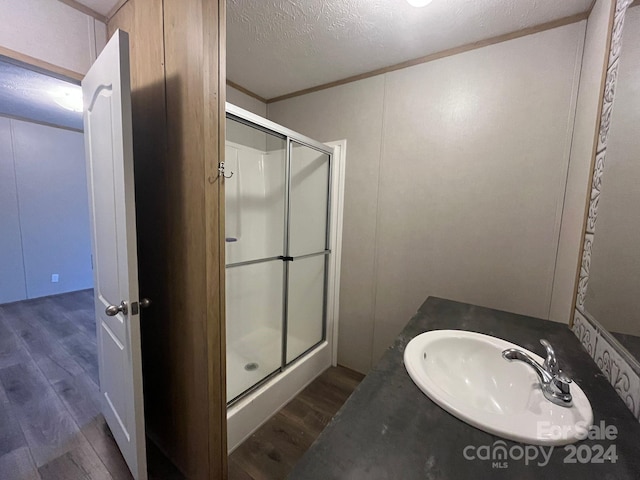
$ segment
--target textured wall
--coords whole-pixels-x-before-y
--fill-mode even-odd
[[[226,101],[251,112],[263,117],[266,117],[267,113],[267,105],[264,103],[232,87],[227,85],[227,96]]]
[[[86,72],[106,42],[106,25],[58,1],[44,0],[2,0],[0,23],[0,46],[82,74]],[[34,296],[89,287],[92,283],[91,279],[90,264],[84,263],[81,274],[56,272],[61,274],[59,283],[51,284],[49,275],[45,285],[39,283],[44,273],[37,273],[38,266],[31,266],[31,279],[25,283],[21,246],[16,236],[17,200],[10,201],[15,198],[15,174],[11,173],[14,179],[13,194],[8,183],[10,176],[5,176],[5,170],[14,168],[7,160],[7,148],[12,146],[3,140],[1,150],[2,186],[2,212],[0,219],[4,229],[6,224],[8,229],[0,238],[3,253],[11,253],[2,257],[2,270],[3,278],[0,282],[0,302],[12,301]],[[73,167],[71,181],[75,181],[75,175],[84,175],[84,148],[82,144],[82,134],[65,132],[81,140],[70,142],[70,148],[80,147],[81,158],[80,171],[77,165]],[[5,138],[10,121],[1,119],[0,134]],[[54,176],[59,185],[65,185],[65,179]],[[82,191],[86,192],[86,179],[83,179]],[[2,282],[10,279],[11,287]],[[85,240],[89,242],[87,229]],[[17,126],[21,122],[10,122]],[[88,264],[89,269],[88,278],[86,270]],[[43,251],[36,254],[44,255]]]
[[[106,43],[106,26],[93,18],[59,1],[45,0],[2,0],[0,22],[0,45],[18,52],[82,74],[86,72]]]
[[[375,272],[374,267],[376,236],[376,222],[383,109],[384,77],[378,76],[313,94],[269,105],[269,118],[318,140],[329,141],[348,138],[346,170],[345,201],[341,275],[339,340],[338,347],[341,363],[361,371],[367,371],[371,363],[371,349],[373,334]]]
[[[10,178],[14,188],[3,189],[2,196],[12,201],[3,204],[0,228],[2,232],[2,257],[0,302],[7,302],[89,288],[93,285],[91,265],[91,252],[83,134],[76,132],[20,121],[0,118],[0,137],[9,139],[0,152],[3,183]],[[56,272],[59,276],[59,281],[52,284],[50,276]]]
[[[584,21],[376,77],[268,105],[268,118],[324,142],[347,137],[349,144],[346,179],[340,319],[339,362],[366,373],[428,294],[540,317],[548,317],[579,74],[585,28]]]

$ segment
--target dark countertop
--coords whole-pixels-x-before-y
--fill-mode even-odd
[[[431,297],[420,308],[377,365],[367,376],[290,474],[289,479],[344,480],[372,480],[395,479],[401,480],[474,479],[590,479],[607,480],[640,479],[640,425],[566,325],[538,319]],[[422,393],[409,377],[403,365],[404,348],[413,337],[427,330],[458,329],[478,332],[506,339],[544,357],[544,350],[538,341],[546,337],[554,347],[561,367],[584,391],[592,404],[595,425],[602,421],[617,428],[618,434],[615,440],[585,440],[575,445],[585,461],[596,457],[601,447],[604,451],[614,447],[618,457],[616,462],[592,463],[564,463],[572,458],[564,447],[555,447],[546,466],[539,448],[505,440],[472,427],[443,410]],[[482,446],[492,447],[500,439],[517,456],[521,448],[539,456],[525,464],[525,459],[507,458],[506,468],[492,467],[492,460],[466,459],[463,453],[467,446],[480,457]],[[550,447],[544,447],[544,452],[548,454]]]

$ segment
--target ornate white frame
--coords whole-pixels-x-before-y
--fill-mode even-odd
[[[616,0],[603,96],[595,157],[592,168],[588,214],[585,222],[581,261],[576,289],[574,316],[571,327],[575,334],[636,418],[640,419],[640,363],[594,318],[585,311],[585,301],[590,272],[592,248],[594,239],[598,208],[605,165],[608,137],[614,100],[622,41],[624,20],[627,8],[632,4],[634,0]]]

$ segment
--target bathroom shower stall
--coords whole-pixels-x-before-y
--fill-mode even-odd
[[[227,389],[230,451],[274,412],[270,408],[249,412],[262,402],[279,407],[331,363],[331,339],[327,339],[328,329],[329,277],[331,253],[331,196],[333,148],[231,105],[227,103],[225,177]],[[289,370],[300,370],[293,375],[297,380],[277,378],[288,374]],[[296,369],[297,364],[313,364]],[[296,384],[285,389],[287,383]]]

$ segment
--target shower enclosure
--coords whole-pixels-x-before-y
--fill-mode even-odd
[[[230,406],[235,404],[306,357],[325,342],[327,334],[327,293],[330,250],[330,210],[331,174],[333,149],[231,105],[227,104],[225,176],[226,296],[227,364],[227,399]]]

